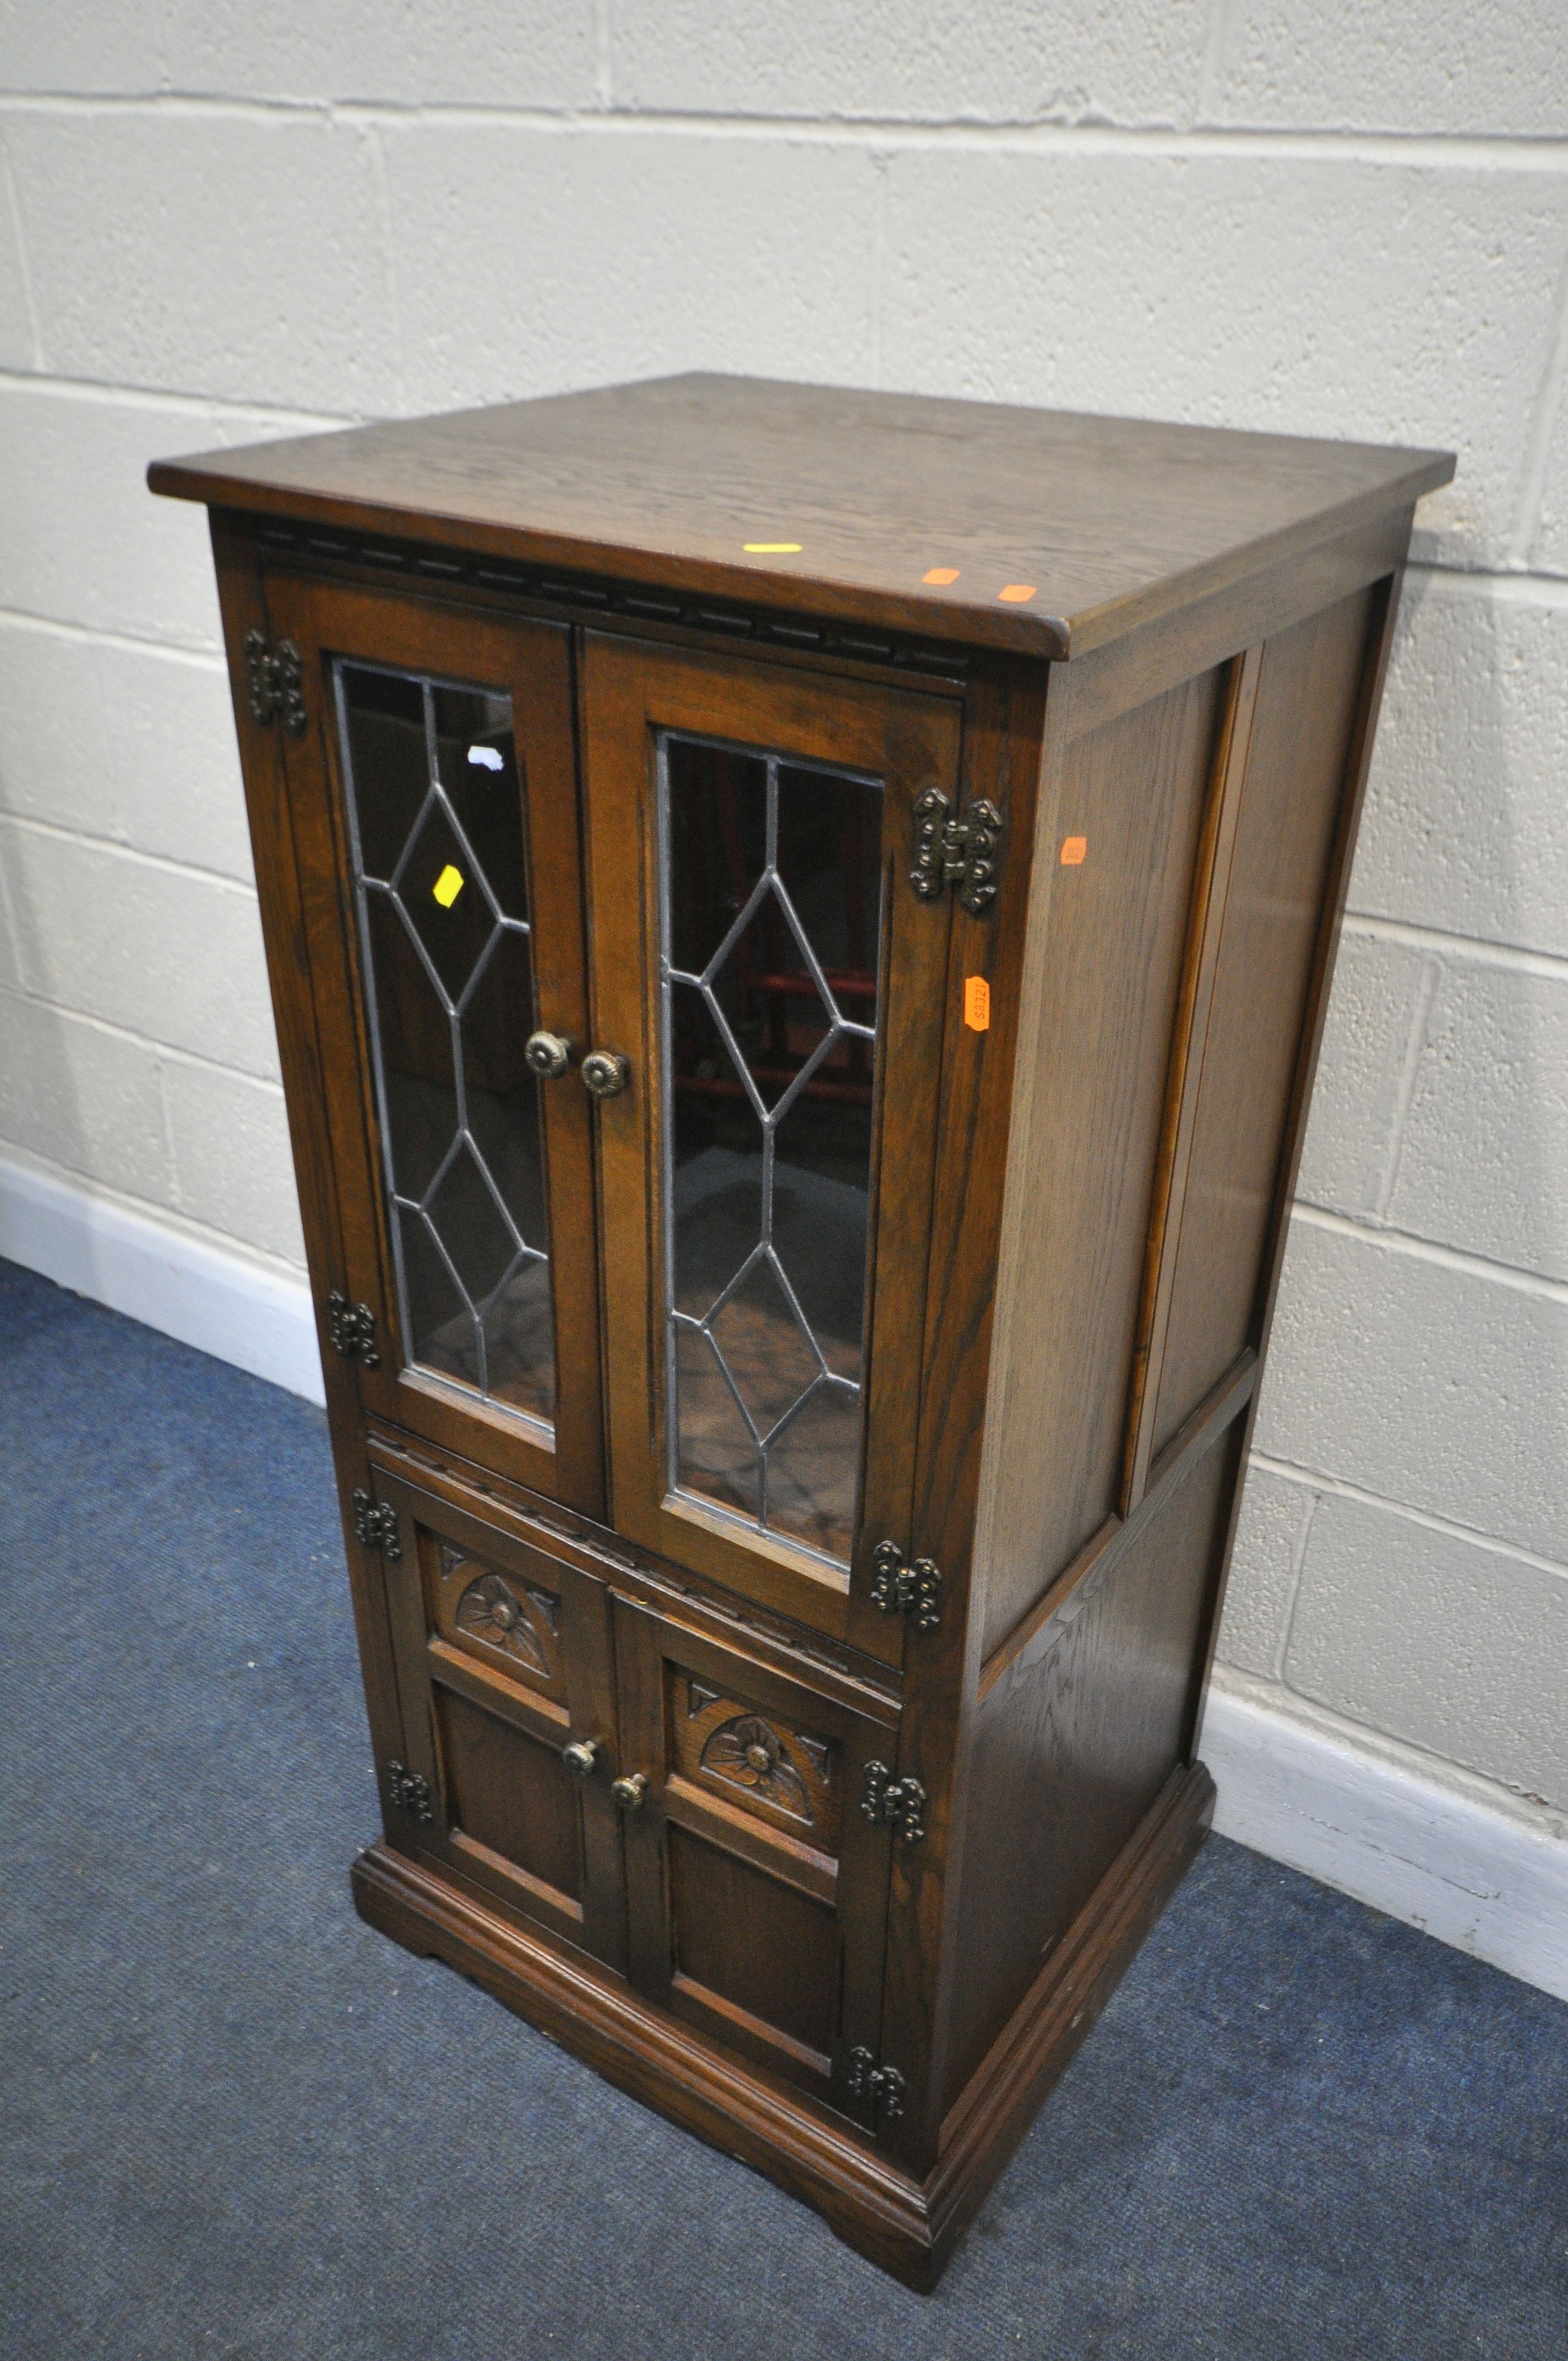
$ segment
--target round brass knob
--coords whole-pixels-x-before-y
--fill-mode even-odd
[[[611,1795],[620,1808],[629,1811],[641,1808],[650,1784],[646,1774],[639,1773],[616,1779],[611,1784]]]
[[[619,1094],[626,1089],[630,1078],[630,1061],[620,1054],[596,1049],[584,1058],[581,1070],[583,1082],[591,1094],[601,1100]]]
[[[594,1773],[602,1752],[600,1743],[596,1739],[567,1743],[562,1750],[563,1760],[570,1772],[580,1780],[586,1781]]]
[[[566,1071],[570,1061],[570,1043],[549,1031],[541,1029],[532,1033],[525,1043],[524,1055],[527,1065],[541,1078],[557,1078]]]

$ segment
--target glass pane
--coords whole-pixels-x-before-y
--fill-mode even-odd
[[[366,875],[381,881],[389,880],[424,802],[429,784],[423,689],[419,680],[345,664],[339,667],[344,726],[348,749],[345,764],[364,785],[356,815],[360,852]]]
[[[851,1553],[859,1467],[881,891],[881,783],[671,734],[662,741],[664,933],[662,982],[668,1131],[666,1153],[672,1484],[845,1565]]]
[[[540,1084],[524,1064],[523,1047],[536,1022],[522,803],[509,697],[345,662],[336,666],[339,717],[353,829],[385,1169],[398,1250],[400,1327],[408,1360],[547,1422],[554,1413],[554,1362]]]
[[[461,829],[503,913],[523,920],[528,915],[522,836],[516,818],[521,807],[509,697],[474,689],[432,685],[436,770]]]

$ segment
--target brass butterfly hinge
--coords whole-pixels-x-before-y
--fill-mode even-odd
[[[345,1359],[357,1359],[366,1368],[374,1369],[379,1366],[379,1356],[376,1345],[376,1318],[366,1304],[352,1305],[345,1295],[334,1289],[327,1296],[329,1336],[334,1348]]]
[[[296,644],[286,638],[270,646],[260,630],[253,629],[245,636],[244,650],[247,670],[249,710],[256,722],[264,728],[279,718],[290,734],[302,735],[306,725],[302,662]]]
[[[960,905],[972,915],[982,915],[995,898],[998,891],[1006,821],[997,805],[982,797],[970,802],[960,818],[954,814],[948,796],[937,786],[927,786],[913,804],[914,862],[909,880],[917,897],[937,900],[949,884],[956,887]]]
[[[923,1839],[926,1834],[924,1815],[928,1797],[922,1784],[911,1776],[896,1780],[887,1765],[875,1759],[867,1764],[862,1778],[861,1811],[874,1824],[890,1826],[909,1843]]]
[[[897,1544],[890,1540],[878,1544],[872,1554],[874,1571],[870,1595],[872,1605],[885,1613],[905,1613],[917,1631],[929,1631],[940,1624],[942,1577],[933,1560],[923,1557],[906,1563]]]
[[[356,1489],[353,1498],[356,1533],[362,1544],[379,1551],[389,1561],[400,1560],[401,1553],[396,1510],[389,1504],[378,1504],[363,1489]]]
[[[878,2065],[872,2052],[862,2046],[850,2049],[847,2061],[846,2080],[849,2095],[866,2103],[878,2123],[894,2121],[904,2114],[906,2085],[904,2078],[895,2069]]]
[[[432,1825],[435,1817],[432,1787],[425,1777],[393,1760],[387,1763],[386,1772],[389,1801],[393,1808],[409,1815],[420,1825]]]

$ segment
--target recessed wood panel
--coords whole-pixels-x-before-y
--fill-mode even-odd
[[[557,1892],[578,1899],[583,1890],[578,1798],[558,1753],[454,1694],[436,1689],[434,1698],[450,1826]]]
[[[1373,595],[1364,591],[1270,642],[1264,653],[1200,1085],[1154,1428],[1156,1455],[1253,1338],[1279,1163],[1361,689]]]
[[[836,2028],[840,1942],[834,1911],[679,1827],[671,1827],[668,1846],[674,1965],[676,1973],[825,2058],[832,2049]]]
[[[989,1652],[1113,1509],[1121,1462],[1128,1377],[1186,926],[1223,684],[1220,672],[1201,676],[1075,742],[1068,754],[1053,835],[1036,855],[1055,867],[1047,906],[1034,917],[1019,1048],[1020,1099],[1010,1155],[992,1371],[995,1435],[987,1437],[987,1466],[997,1470],[989,1533],[985,1536],[985,1648]],[[1059,860],[1067,840],[1082,840],[1082,858]]]
[[[1182,1753],[1210,1596],[1218,1575],[1240,1444],[1234,1427],[1177,1488],[1140,1533],[1066,1605],[1055,1645],[1025,1656],[987,1696],[977,1730],[959,1922],[959,1962],[947,2095],[955,2094],[1159,1792]]]

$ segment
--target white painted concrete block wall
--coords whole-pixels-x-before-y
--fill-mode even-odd
[[[1561,1839],[1568,1821],[1568,23],[1558,0],[1353,11],[1321,0],[1139,0],[1088,10],[1056,0],[452,0],[444,7],[0,0],[0,1147],[24,1166],[288,1279],[302,1260],[202,519],[145,495],[149,456],[218,442],[700,366],[1457,447],[1458,481],[1422,511],[1353,895],[1223,1647],[1222,1687],[1304,1743],[1312,1732]]]

